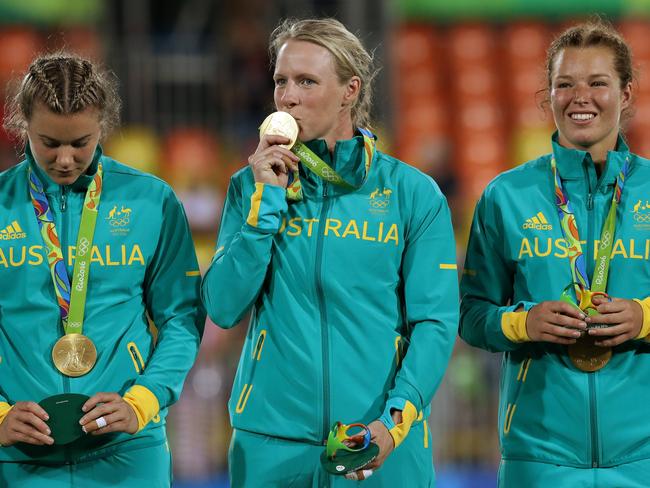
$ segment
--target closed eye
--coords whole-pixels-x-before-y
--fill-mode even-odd
[[[72,147],[77,148],[82,148],[86,146],[89,140],[88,136],[83,138],[78,140],[76,140],[71,143]]]

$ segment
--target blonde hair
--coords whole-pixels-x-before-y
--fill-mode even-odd
[[[60,52],[38,56],[31,64],[15,92],[8,95],[3,126],[8,133],[24,143],[27,139],[26,130],[33,113],[34,107],[37,102],[43,103],[52,112],[65,115],[77,113],[91,107],[98,109],[102,134],[104,136],[119,124],[121,101],[117,91],[117,82],[114,76],[101,69],[88,60],[70,53]]]
[[[310,42],[325,48],[332,54],[334,61],[336,74],[341,83],[345,83],[354,76],[359,76],[361,84],[359,95],[351,108],[353,126],[358,127],[371,127],[370,120],[370,114],[372,103],[372,87],[373,81],[378,71],[374,66],[373,55],[365,49],[358,37],[353,34],[338,20],[331,18],[321,19],[286,19],[280,22],[270,36],[269,49],[272,67],[275,65],[280,48],[289,40],[300,40]]]

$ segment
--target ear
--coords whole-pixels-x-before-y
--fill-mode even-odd
[[[343,95],[342,105],[352,105],[359,95],[361,88],[361,79],[357,76],[352,76],[347,82],[345,86],[344,97]]]
[[[623,110],[628,109],[630,105],[632,100],[632,83],[630,82],[622,89],[621,96],[621,109]]]

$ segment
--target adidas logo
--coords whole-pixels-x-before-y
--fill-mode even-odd
[[[552,230],[552,223],[550,225],[541,211],[531,218],[527,219],[523,225],[523,229],[546,230]]]
[[[10,240],[21,239],[26,237],[26,233],[21,228],[17,221],[13,221],[10,225],[0,231],[0,240],[5,240],[3,241]]]

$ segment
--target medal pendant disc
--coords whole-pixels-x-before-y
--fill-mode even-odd
[[[568,346],[568,351],[570,359],[575,366],[582,371],[587,372],[593,372],[601,369],[608,363],[612,356],[612,351],[611,347],[604,347],[596,346],[594,338],[587,336],[577,340],[577,342]]]
[[[278,135],[290,139],[290,143],[279,145],[288,149],[290,149],[295,143],[299,133],[299,128],[297,122],[289,113],[280,111],[269,114],[259,127],[260,133],[260,138],[265,135]]]
[[[52,359],[57,370],[67,376],[74,377],[84,376],[95,366],[97,355],[96,349],[92,341],[87,337],[81,334],[66,334],[57,341],[52,350]]]

